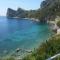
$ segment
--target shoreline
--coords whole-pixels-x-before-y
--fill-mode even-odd
[[[8,17],[10,20],[10,18],[13,19],[28,19],[33,21],[40,22],[40,20],[35,18],[26,18],[14,17]]]
[[[24,19],[28,19],[33,21],[40,22],[39,19],[31,18],[22,18]]]

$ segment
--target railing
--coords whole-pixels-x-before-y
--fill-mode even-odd
[[[52,60],[60,56],[60,52],[59,54],[57,54],[45,60]]]

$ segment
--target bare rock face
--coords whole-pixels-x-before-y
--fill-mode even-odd
[[[10,8],[8,8],[7,13],[7,17],[10,18],[17,16],[16,15],[16,11]]]
[[[59,17],[60,13],[60,0],[46,0],[42,1],[42,2],[40,7],[42,7],[35,10],[25,10],[21,8],[19,8],[16,10],[14,10],[10,8],[8,8],[7,13],[7,18],[32,18],[39,19],[41,23],[42,21],[43,23],[47,22],[47,19],[50,20],[50,17],[53,21],[53,18],[54,20],[57,14]],[[51,17],[52,15],[54,17]]]
[[[16,10],[16,11],[10,8],[7,9],[7,15],[6,13],[7,18],[13,18],[18,17],[19,18],[23,18],[27,17],[28,13],[29,12],[23,9],[19,8]]]

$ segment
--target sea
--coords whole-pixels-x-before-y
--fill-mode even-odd
[[[9,54],[10,54],[14,55],[12,54],[16,54],[16,49],[18,49],[18,48],[22,50],[21,53],[21,55],[25,54],[22,52],[25,50],[34,50],[34,48],[38,48],[40,45],[41,44],[43,43],[41,42],[45,42],[51,35],[52,37],[52,33],[50,29],[48,24],[46,23],[42,23],[30,20],[31,19],[15,19],[17,18],[13,19],[14,18],[9,19],[6,17],[1,16],[0,19],[0,56],[5,56]]]

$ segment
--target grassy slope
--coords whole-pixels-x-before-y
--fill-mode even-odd
[[[44,43],[41,44],[43,45],[39,45],[41,46],[30,55],[26,56],[23,60],[45,60],[50,57],[55,55],[56,54],[60,52],[60,35],[56,35],[54,36]],[[54,58],[54,60],[55,60],[55,59]]]

